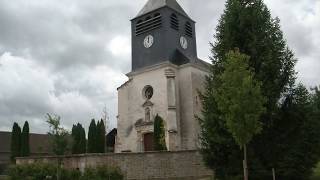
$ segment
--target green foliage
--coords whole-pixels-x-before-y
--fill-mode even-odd
[[[72,154],[82,154],[86,153],[86,143],[85,130],[79,122],[77,125],[73,125],[72,130],[72,139],[73,137],[72,146]]]
[[[21,156],[24,157],[29,156],[30,154],[30,150],[29,133],[29,125],[28,121],[25,121],[22,132],[21,137]]]
[[[13,125],[11,136],[11,160],[14,161],[15,161],[15,157],[17,157],[21,156],[21,129],[17,123],[15,122]]]
[[[226,125],[230,133],[232,134],[238,145],[242,147],[250,142],[255,134],[257,134],[262,131],[261,122],[259,121],[261,114],[266,110],[263,106],[265,100],[260,91],[260,83],[254,79],[254,73],[251,72],[248,64],[249,58],[247,55],[242,54],[237,51],[231,51],[227,54],[227,58],[223,65],[225,70],[224,71],[219,78],[221,85],[215,92],[214,97],[217,101],[218,107],[222,113],[226,122]]]
[[[50,164],[30,164],[28,165],[18,165],[10,167],[8,172],[11,180],[19,180],[23,179],[32,180],[57,179],[57,166]],[[60,180],[104,180],[108,179],[113,180],[120,180],[124,179],[122,174],[120,170],[116,168],[112,168],[105,166],[101,166],[96,168],[87,168],[83,174],[78,170],[73,170],[61,169],[61,173]]]
[[[248,149],[250,156],[251,179],[271,179],[271,169],[275,168],[277,176],[283,179],[307,179],[310,171],[318,159],[317,151],[318,143],[319,115],[316,110],[314,100],[303,105],[302,100],[308,98],[302,93],[297,93],[298,87],[294,86],[296,73],[294,69],[296,62],[293,54],[287,46],[280,28],[280,22],[278,18],[272,18],[268,9],[262,0],[227,0],[226,8],[219,22],[215,36],[216,40],[212,45],[212,63],[211,72],[206,81],[206,90],[200,95],[203,103],[203,113],[199,118],[201,126],[202,153],[207,165],[216,171],[216,176],[220,179],[228,179],[228,176],[233,176],[243,173],[241,168],[242,163],[240,150],[236,148],[236,143],[232,138],[232,134],[228,132],[226,120],[219,108],[214,94],[221,85],[219,78],[225,69],[226,53],[237,47],[244,53],[250,56],[249,65],[255,74],[254,79],[261,82],[261,91],[266,100],[265,106],[266,111],[260,118],[263,130],[253,138]],[[314,94],[311,99],[316,99]],[[288,102],[293,102],[289,107]]]
[[[164,122],[162,118],[158,115],[157,115],[154,120],[154,146],[155,150],[159,151],[163,151],[167,150],[165,139],[165,135]]]
[[[81,180],[93,180],[91,179],[98,180],[104,180],[108,179],[113,180],[120,180],[124,179],[123,175],[122,175],[120,170],[116,168],[112,168],[105,166],[99,166],[101,167],[93,168],[89,168],[85,169],[85,171],[82,177],[81,176]]]
[[[96,139],[97,139],[96,147],[97,151],[95,152],[100,153],[105,153],[106,140],[105,138],[106,134],[105,125],[102,119],[100,119],[102,120],[98,122],[97,127],[97,135]]]
[[[52,150],[55,155],[64,155],[69,150],[68,146],[68,142],[69,132],[63,128],[60,124],[60,122],[61,118],[58,116],[53,116],[49,114],[47,114],[47,121],[46,121],[49,125],[50,131],[49,129],[48,135],[50,136],[51,142]]]
[[[311,94],[304,86],[300,84],[287,95],[283,103],[279,114],[281,115],[279,120],[274,126],[278,128],[287,128],[287,130],[281,133],[276,131],[278,137],[274,143],[281,143],[273,145],[279,150],[276,151],[278,160],[275,164],[275,166],[281,179],[306,180],[312,175],[313,170],[320,158],[320,116],[318,102],[319,104],[319,95],[316,90]]]
[[[97,147],[96,149],[97,145],[96,146],[97,142],[97,126],[94,119],[92,119],[92,120],[89,127],[88,136],[88,145],[87,152],[90,153],[96,153],[97,151]]]

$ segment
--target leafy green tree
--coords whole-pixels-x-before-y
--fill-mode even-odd
[[[316,105],[318,101],[316,90],[311,93],[301,84],[300,84],[287,94],[279,110],[279,117],[278,121],[275,121],[274,128],[287,129],[286,131],[274,131],[274,136],[277,138],[273,138],[274,142],[273,146],[275,147],[274,154],[277,153],[275,165],[274,164],[277,174],[277,178],[282,179],[303,180],[307,180],[311,176],[313,168],[319,160],[320,150],[320,123],[319,119],[320,115]]]
[[[260,118],[263,128],[260,134],[256,135],[253,139],[248,150],[252,157],[250,157],[252,166],[259,178],[264,169],[269,172],[276,164],[278,160],[277,155],[278,149],[273,146],[274,139],[273,132],[277,132],[286,131],[286,129],[278,129],[273,126],[278,119],[279,107],[279,103],[288,92],[293,88],[295,81],[295,72],[294,68],[296,61],[292,52],[287,46],[280,28],[280,22],[278,18],[272,18],[269,10],[262,0],[227,0],[226,5],[226,9],[222,15],[216,30],[215,38],[215,42],[211,44],[212,48],[212,63],[211,72],[206,81],[206,90],[200,95],[203,103],[203,113],[199,118],[201,126],[201,133],[202,151],[206,164],[216,171],[216,176],[220,179],[227,179],[227,176],[235,176],[241,174],[241,169],[238,168],[241,163],[241,151],[237,149],[237,145],[233,138],[232,134],[228,131],[225,119],[217,104],[217,100],[214,95],[216,90],[221,86],[221,82],[219,78],[224,71],[224,65],[227,58],[225,55],[231,50],[237,47],[244,53],[250,56],[249,65],[254,73],[254,79],[261,82],[261,91],[266,100],[265,106],[266,111]],[[271,147],[267,149],[264,147]]]
[[[30,147],[29,143],[30,145],[29,138],[29,125],[28,121],[25,121],[22,132],[21,137],[21,156],[24,157],[29,156],[30,154]]]
[[[164,122],[162,118],[158,115],[157,115],[154,120],[154,146],[155,150],[160,151],[168,150],[167,149],[165,139],[165,135]]]
[[[11,159],[14,163],[15,162],[15,158],[20,156],[21,154],[21,129],[17,123],[15,122],[13,125],[11,136]]]
[[[97,127],[96,123],[94,119],[92,119],[92,120],[89,127],[88,136],[88,150],[87,148],[88,153],[96,153],[97,151],[96,145],[97,137]]]
[[[105,153],[106,138],[105,140],[106,133],[105,126],[103,121],[101,118],[101,121],[98,121],[97,128],[97,141],[96,146],[98,154],[99,153]]]
[[[47,119],[46,121],[49,125],[50,130],[49,130],[48,134],[51,140],[51,144],[53,153],[56,155],[65,155],[69,149],[68,145],[68,141],[69,133],[67,130],[62,127],[60,123],[61,119],[59,116],[55,115],[53,116],[49,114],[47,114]]]
[[[245,180],[248,180],[247,157],[247,145],[252,140],[253,136],[261,132],[262,128],[261,122],[259,121],[260,117],[265,110],[264,106],[265,100],[261,93],[260,87],[260,83],[254,79],[254,73],[252,73],[248,63],[250,58],[246,55],[242,54],[237,50],[235,52],[231,51],[227,54],[226,62],[224,62],[224,71],[219,78],[221,82],[221,86],[219,87],[214,95],[217,100],[218,107],[222,113],[226,122],[227,129],[232,135],[238,145],[243,148],[244,156],[243,167]]]

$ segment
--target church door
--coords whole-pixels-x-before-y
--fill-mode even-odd
[[[147,133],[145,134],[144,135],[144,151],[154,151],[154,144],[153,137],[153,133]]]

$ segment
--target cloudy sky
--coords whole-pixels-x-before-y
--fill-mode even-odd
[[[70,128],[74,122],[80,122],[87,127],[91,118],[100,119],[104,107],[106,107],[111,120],[110,127],[114,127],[116,123],[117,107],[117,93],[116,88],[126,81],[125,73],[129,73],[131,66],[130,21],[145,4],[147,0],[0,0],[0,130],[10,130],[13,122],[17,121],[21,124],[27,119],[31,125],[31,132],[44,133],[48,130],[45,120],[45,113],[59,114],[62,118],[62,122],[66,128]],[[320,0],[265,0],[274,17],[279,16],[281,20],[282,29],[290,47],[295,53],[299,61],[296,68],[299,73],[299,80],[308,86],[320,85]],[[209,51],[208,41],[213,41],[212,37],[219,18],[224,8],[224,0],[177,0],[197,23],[196,27],[199,58],[208,61]]]

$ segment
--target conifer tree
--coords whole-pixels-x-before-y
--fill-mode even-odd
[[[96,144],[97,138],[97,127],[96,123],[94,119],[92,119],[92,120],[89,127],[88,136],[88,147],[87,152],[90,153],[96,153],[97,151],[96,145],[97,143]]]
[[[168,149],[166,147],[165,136],[164,122],[163,120],[158,114],[155,118],[154,123],[154,146],[155,150],[159,151],[163,151]]]
[[[29,138],[29,125],[28,121],[25,121],[22,132],[21,137],[21,156],[24,157],[29,156],[30,154],[30,147],[29,143],[30,145]]]
[[[106,134],[105,127],[103,120],[101,119],[102,120],[98,122],[97,129],[97,145],[96,143],[97,148],[97,152],[100,153],[105,153],[105,148],[106,142],[105,138]]]
[[[86,141],[87,143],[85,130],[82,126],[81,124],[80,132],[80,136],[79,149],[79,153],[82,154],[86,153]]]
[[[85,131],[81,124],[79,122],[77,125],[73,125],[72,132],[73,143],[72,146],[72,153],[75,154],[81,154],[86,153],[86,144]]]
[[[287,46],[280,28],[280,20],[277,18],[272,18],[269,10],[262,0],[227,0],[226,7],[217,27],[215,37],[215,42],[211,44],[212,48],[212,63],[211,72],[206,81],[206,90],[200,95],[203,103],[203,110],[202,114],[199,118],[201,126],[201,133],[202,151],[206,164],[210,167],[215,170],[216,176],[220,179],[227,179],[234,176],[238,176],[242,172],[241,165],[241,153],[227,128],[225,119],[218,107],[217,100],[214,96],[215,90],[221,86],[221,82],[218,78],[225,70],[224,63],[226,60],[226,53],[237,47],[242,52],[250,56],[250,60],[249,64],[255,74],[254,78],[261,82],[261,89],[262,95],[266,98],[265,111],[260,120],[263,124],[263,129],[261,133],[253,138],[249,151],[252,157],[251,168],[255,175],[251,179],[267,179],[271,178],[271,169],[275,169],[278,176],[284,179],[291,179],[296,174],[302,174],[297,177],[309,178],[305,168],[310,170],[311,164],[317,160],[317,156],[312,149],[318,146],[317,141],[309,144],[310,156],[309,166],[306,162],[308,158],[302,155],[296,155],[306,151],[297,145],[296,141],[306,140],[305,136],[292,136],[290,131],[295,128],[304,135],[314,131],[318,126],[298,126],[302,119],[298,116],[294,116],[296,120],[290,120],[282,115],[288,113],[295,114],[296,109],[293,105],[286,108],[286,102],[296,101],[289,98],[296,88],[295,85],[296,73],[294,69],[296,60],[292,52]],[[300,162],[299,169],[292,167],[293,162],[287,161],[289,159],[295,162]],[[300,114],[309,114],[310,109],[306,108],[301,108]],[[303,94],[300,93],[298,99],[303,99]],[[311,122],[305,120],[306,125]],[[287,153],[289,149],[291,153]]]
[[[17,123],[15,122],[13,125],[11,136],[11,159],[14,163],[15,162],[15,158],[21,156],[21,129]]]

